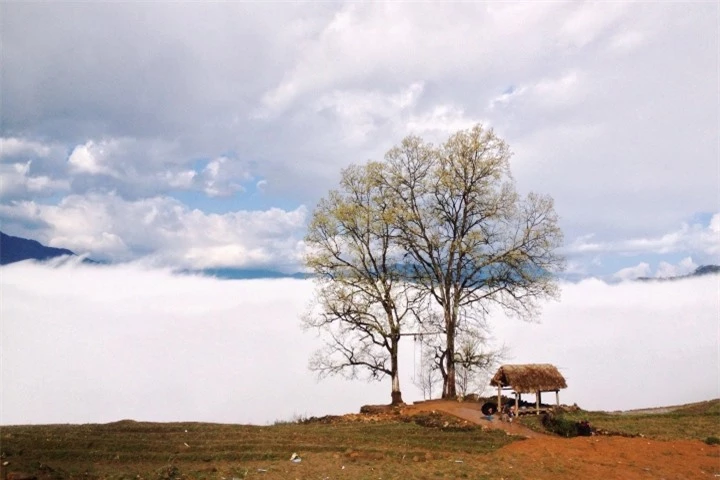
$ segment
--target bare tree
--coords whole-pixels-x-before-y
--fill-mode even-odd
[[[506,350],[504,346],[496,349],[489,348],[488,327],[486,323],[480,319],[474,319],[471,323],[465,316],[461,316],[458,322],[456,341],[457,348],[455,353],[456,379],[457,390],[462,397],[472,393],[482,394],[488,384],[492,369],[498,365],[506,356]],[[445,358],[448,353],[445,332],[443,331],[444,321],[442,313],[426,309],[426,313],[422,318],[419,335],[422,345],[421,370],[424,378],[442,379],[446,377],[446,363]],[[416,382],[417,387],[422,387]]]
[[[442,377],[439,371],[436,359],[436,350],[432,344],[428,343],[419,335],[416,342],[420,344],[420,360],[416,361],[415,370],[413,378],[413,384],[421,390],[424,400],[432,399],[433,393],[437,387],[442,381]]]
[[[399,375],[398,351],[403,326],[417,317],[417,305],[423,293],[405,280],[407,268],[404,264],[403,254],[394,241],[395,231],[390,220],[392,208],[387,196],[387,188],[381,180],[382,166],[376,162],[362,166],[351,166],[343,171],[339,190],[333,191],[319,203],[313,215],[305,241],[310,251],[306,258],[306,265],[314,272],[316,280],[316,303],[303,319],[305,326],[318,329],[325,334],[326,345],[312,357],[310,367],[321,376],[339,374],[352,378],[366,373],[369,379],[381,379],[388,375],[392,378],[391,404],[402,403]]]
[[[487,349],[488,340],[474,330],[460,335],[457,342],[458,346],[455,355],[457,389],[460,395],[464,397],[471,393],[482,394],[488,385],[492,370],[501,362],[505,355],[505,348],[495,350]]]
[[[461,311],[470,318],[482,318],[493,304],[524,319],[533,319],[537,314],[540,300],[558,295],[554,273],[562,268],[563,261],[554,251],[563,242],[551,197],[534,194],[522,198],[516,193],[509,169],[510,152],[506,144],[491,131],[479,126],[453,134],[444,145],[436,147],[417,137],[408,137],[386,154],[384,180],[392,201],[392,219],[399,243],[409,260],[412,281],[435,300],[443,311],[443,328],[446,341],[443,354],[443,398],[456,396],[456,343]]]

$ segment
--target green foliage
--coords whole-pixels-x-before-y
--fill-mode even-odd
[[[592,428],[587,420],[583,420],[579,421],[565,416],[566,415],[561,414],[545,413],[541,419],[541,423],[546,430],[555,434],[565,437],[587,436],[591,434]]]
[[[714,436],[708,436],[704,441],[706,444],[711,445],[719,445],[720,443],[720,437]]]

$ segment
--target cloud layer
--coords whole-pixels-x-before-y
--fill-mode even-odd
[[[380,157],[404,136],[413,132],[435,142],[477,121],[494,127],[516,152],[511,165],[520,190],[553,195],[569,242],[591,236],[606,245],[624,245],[632,239],[660,238],[700,215],[717,214],[718,37],[716,4],[524,2],[448,4],[216,4],[212,6],[147,4],[6,4],[1,15],[3,108],[0,129],[0,194],[3,229],[55,244],[67,238],[99,255],[138,258],[158,251],[155,237],[132,238],[135,217],[117,215],[111,228],[41,219],[34,212],[81,202],[122,203],[132,206],[171,197],[182,211],[272,217],[271,208],[283,209],[277,229],[302,205],[308,209],[335,184],[343,166]],[[171,248],[175,257],[194,256],[185,238],[203,236],[204,223],[184,224]],[[227,244],[203,261],[241,267],[249,260]],[[592,273],[594,252],[578,251],[576,262]],[[289,241],[278,262],[294,256],[295,243]],[[252,251],[257,245],[237,237],[241,250]],[[632,246],[641,253],[659,249],[653,244]]]
[[[210,278],[174,275],[166,271],[130,265],[107,267],[72,265],[53,267],[26,262],[3,267],[0,286],[4,294],[0,314],[2,320],[0,424],[109,422],[125,418],[156,421],[187,420],[262,424],[299,415],[320,415],[356,412],[362,404],[389,402],[389,382],[368,384],[331,378],[318,383],[306,367],[310,354],[322,344],[313,332],[302,332],[298,316],[308,307],[313,287],[310,281],[288,280],[222,281]],[[497,315],[490,319],[495,341],[509,347],[508,363],[547,362],[558,364],[569,385],[560,400],[590,409],[625,409],[697,401],[720,396],[717,324],[717,277],[658,284],[626,283],[610,286],[595,279],[563,287],[562,302],[547,304],[539,324],[526,324]],[[414,360],[420,356],[411,340],[402,343],[401,384],[406,402],[423,398],[412,384]]]

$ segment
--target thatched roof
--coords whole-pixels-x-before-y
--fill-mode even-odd
[[[565,380],[556,367],[550,364],[517,364],[515,365],[504,365],[500,367],[490,383],[493,386],[511,387],[516,393],[534,393],[538,391],[554,391],[568,387]]]

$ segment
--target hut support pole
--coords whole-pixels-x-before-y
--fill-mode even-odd
[[[541,397],[541,393],[538,389],[536,397],[536,414],[539,415],[540,411]]]
[[[557,390],[555,391],[556,395],[556,404],[559,408],[560,404],[559,395],[559,390]]]
[[[518,415],[519,411],[519,399],[520,395],[519,393],[515,393],[515,415]]]
[[[497,408],[498,412],[500,412],[502,411],[501,400],[501,385],[498,385],[498,391]]]

